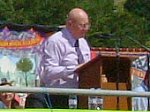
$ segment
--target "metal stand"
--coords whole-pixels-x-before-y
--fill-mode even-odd
[[[116,80],[117,78],[116,83],[116,90],[119,90],[119,83],[120,79],[119,81],[120,77],[120,50],[119,52],[120,47],[120,43],[121,39],[119,38],[115,40],[117,41],[115,43],[116,57],[116,70],[117,76]],[[119,98],[117,95],[117,110],[119,110]]]
[[[119,49],[120,49],[121,38],[117,37],[119,38],[110,38],[114,36],[114,34],[103,34],[95,33],[97,34],[92,34],[98,39],[111,39],[115,40],[115,45],[116,59],[116,66],[115,73],[117,74],[116,79],[117,79],[116,82],[116,90],[119,90],[119,84],[120,80],[119,82],[120,76],[120,55],[119,51],[120,53]],[[119,98],[117,95],[117,104],[116,107],[118,111],[119,109]]]
[[[147,69],[146,74],[148,77],[148,91],[150,91],[150,74],[149,76],[150,72],[150,68],[149,64],[150,60],[149,58],[150,58],[149,54],[147,54]],[[148,99],[148,110],[150,110],[150,105],[149,96]]]

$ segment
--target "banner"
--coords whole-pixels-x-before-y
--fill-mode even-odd
[[[18,31],[10,30],[6,27],[2,29],[1,28],[0,35],[0,85],[2,85],[5,83],[11,83],[12,86],[25,87],[33,87],[37,85],[37,81],[36,80],[38,73],[37,74],[37,69],[39,65],[40,57],[42,53],[41,54],[41,49],[44,39],[45,38],[41,36],[39,32],[35,31],[33,28],[23,31]],[[25,99],[27,95],[27,93],[16,93],[15,96],[15,100],[18,101],[19,105],[22,107],[24,107]]]

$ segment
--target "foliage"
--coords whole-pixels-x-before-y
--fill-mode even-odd
[[[149,12],[150,8],[150,4],[149,6],[150,2],[149,0],[127,0],[127,1],[124,6],[125,6],[126,9],[131,12],[141,17],[141,16],[146,18],[149,19],[150,19],[150,13]]]
[[[136,44],[130,40],[128,38],[129,35],[135,39],[141,42],[141,44],[145,45],[150,46],[150,36],[149,32],[150,32],[149,12],[148,12],[150,7],[149,5],[149,1],[147,0],[122,0],[122,2],[115,2],[118,0],[52,0],[16,0],[0,0],[0,20],[10,22],[22,24],[38,24],[54,26],[61,25],[65,24],[65,20],[68,12],[69,12],[69,10],[75,7],[80,7],[87,11],[90,17],[91,23],[91,28],[88,34],[87,35],[87,39],[91,45],[92,46],[100,47],[98,46],[107,47],[115,47],[118,42],[118,40],[122,40],[119,47],[141,47]],[[97,33],[110,33],[114,34],[113,39],[108,40],[96,39],[93,35]],[[125,6],[125,9],[123,9],[123,6]],[[123,5],[124,1],[126,3]]]
[[[150,43],[150,26],[149,28],[150,23],[147,18],[141,17],[140,17],[137,15],[129,12],[125,9],[123,10],[119,8],[116,8],[116,6],[113,7],[114,10],[109,10],[106,15],[102,15],[99,19],[98,24],[101,26],[96,25],[97,29],[99,29],[99,33],[113,34],[113,37],[110,39],[95,39],[94,35],[89,38],[89,42],[92,42],[92,46],[113,47],[142,47],[141,45],[145,45],[149,47]],[[134,40],[138,41],[142,44],[140,45],[138,44],[133,41]],[[132,41],[129,37],[133,38],[134,39]],[[94,27],[93,29],[94,31],[92,32],[96,31]],[[127,0],[126,2],[128,2]],[[118,45],[120,46],[117,46]]]
[[[23,24],[43,24],[43,25],[64,24],[64,18],[65,18],[68,11],[69,11],[69,6],[64,2],[69,2],[69,0],[61,1],[63,0],[53,0],[55,1],[49,0],[13,0],[0,0],[0,20],[4,20],[5,21]],[[74,1],[69,3],[71,7],[76,1]]]
[[[28,58],[23,58],[19,60],[16,65],[18,70],[22,71],[23,73],[24,71],[25,78],[26,86],[28,86],[27,79],[27,71],[28,73],[31,69],[32,71],[33,65],[32,61]]]
[[[131,14],[133,19],[134,19],[136,20],[132,21],[132,28],[131,26],[130,31],[133,31],[129,33],[131,34],[129,35],[131,35],[142,44],[148,47],[150,47],[150,20],[149,22],[150,16],[149,12],[150,8],[150,1],[148,0],[127,0],[125,4],[124,5],[125,9]]]

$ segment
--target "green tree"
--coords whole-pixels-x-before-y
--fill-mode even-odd
[[[66,15],[70,9],[71,9],[75,7],[80,7],[87,11],[90,17],[91,22],[91,26],[90,30],[87,35],[87,39],[91,45],[91,46],[98,47],[115,47],[115,43],[117,39],[121,39],[122,40],[120,46],[121,47],[140,47],[132,42],[128,39],[127,38],[129,34],[131,36],[135,39],[141,42],[141,44],[145,45],[150,46],[150,33],[149,10],[150,6],[148,0],[31,0],[0,0],[0,20],[3,21],[22,24],[38,24],[43,25],[56,26],[65,24]],[[93,34],[97,33],[113,33],[115,38],[114,40],[105,40],[95,39],[93,35]]]
[[[28,82],[27,77],[28,79],[27,75],[27,71],[28,73],[31,69],[32,71],[33,65],[32,61],[28,58],[23,58],[19,60],[16,65],[18,70],[22,71],[24,74],[25,82],[26,86],[28,86]]]
[[[124,5],[125,8],[128,13],[130,13],[133,19],[131,20],[135,19],[136,20],[132,21],[132,27],[128,28],[130,29],[130,35],[132,35],[137,40],[144,45],[148,47],[150,47],[150,20],[149,22],[150,16],[150,12],[149,14],[150,6],[150,1],[148,0],[126,0],[125,4]]]
[[[150,2],[149,0],[127,0],[124,6],[125,6],[125,7],[128,11],[133,13],[141,17],[145,17],[146,19],[150,19],[150,13],[149,12],[150,8],[150,4],[149,6]]]

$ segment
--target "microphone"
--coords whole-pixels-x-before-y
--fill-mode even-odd
[[[109,39],[113,37],[113,34],[101,33],[103,34],[97,33],[95,34],[93,34],[92,37],[94,37],[98,39]]]

